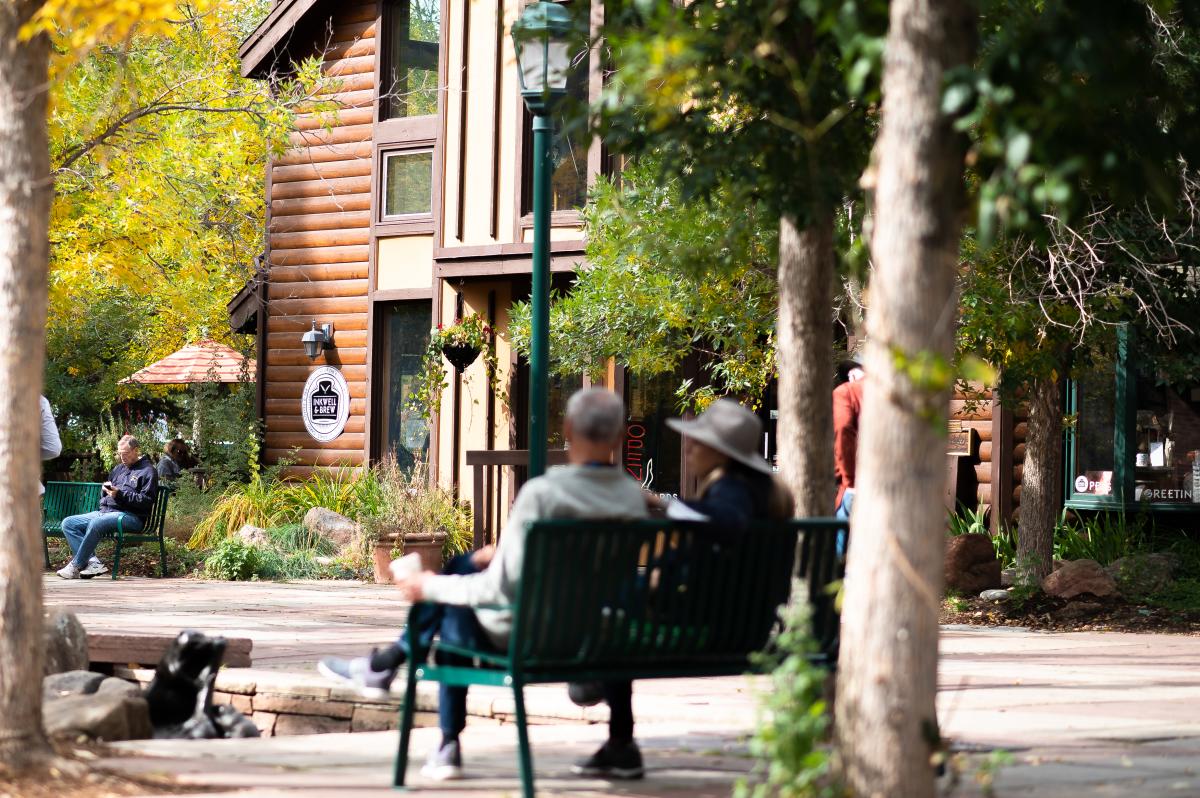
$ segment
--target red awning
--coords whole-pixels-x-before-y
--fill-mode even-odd
[[[206,339],[189,345],[121,380],[122,384],[136,383],[143,384],[183,384],[213,382],[222,383],[253,382],[255,378],[256,361],[245,357],[225,344]]]

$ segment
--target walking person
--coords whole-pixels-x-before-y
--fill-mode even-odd
[[[120,461],[102,487],[102,496],[97,511],[68,517],[62,520],[62,530],[72,552],[72,559],[56,574],[63,579],[91,578],[109,570],[95,555],[96,546],[104,536],[115,533],[121,523],[125,531],[136,532],[142,530],[157,498],[158,475],[149,457],[141,454],[137,439],[131,435],[126,435],[118,441],[117,452]]]

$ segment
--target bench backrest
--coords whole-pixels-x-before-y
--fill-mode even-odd
[[[43,524],[59,525],[64,518],[73,515],[88,513],[99,509],[102,484],[94,482],[48,482],[43,497]],[[171,487],[160,484],[155,502],[147,519],[143,531],[148,534],[157,532],[164,522],[168,500],[172,491]]]
[[[84,514],[98,509],[101,495],[101,483],[91,482],[47,482],[43,496],[43,517],[44,523],[55,525],[60,524],[63,519],[72,515]]]
[[[825,586],[842,575],[835,539],[846,523],[829,518],[758,524],[736,533],[709,525],[651,521],[623,523],[576,521],[537,522],[529,527],[510,652],[527,669],[595,667],[745,666],[748,655],[763,648],[777,620],[778,607],[787,601],[797,555],[814,605],[814,628],[826,654],[836,654],[836,610]]]

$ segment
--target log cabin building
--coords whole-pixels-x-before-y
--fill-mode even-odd
[[[530,294],[531,226],[529,119],[519,92],[509,28],[521,11],[521,0],[278,0],[239,51],[246,78],[272,80],[306,57],[321,57],[338,113],[301,114],[291,137],[293,148],[267,165],[266,255],[259,274],[229,306],[235,327],[258,335],[258,391],[268,464],[288,457],[298,475],[329,466],[361,466],[394,452],[402,461],[425,458],[439,483],[455,488],[492,527],[507,506],[519,474],[478,463],[519,463],[522,457],[501,453],[526,448],[527,370],[510,345],[507,328],[509,306]],[[953,406],[962,455],[951,458],[947,495],[996,506],[995,519],[1010,518],[1019,493],[1022,422],[990,399],[972,402],[960,395]],[[677,493],[687,484],[678,437],[661,423],[674,409],[675,378],[641,378],[612,367],[604,383],[624,394],[630,412],[625,467],[645,484],[661,492]],[[496,332],[500,390],[490,389],[480,360],[452,379],[430,423],[405,406],[432,327],[472,312],[486,315]],[[603,144],[560,135],[553,184],[552,270],[556,287],[566,289],[585,254],[579,210],[606,162]],[[601,80],[596,57],[586,57],[575,71],[568,92],[580,101],[596,94]],[[586,379],[552,382],[550,429],[554,430],[566,396]],[[310,358],[302,345],[304,334],[331,324],[333,345]],[[771,399],[767,397],[765,454],[773,454]],[[343,420],[317,418],[337,403],[326,395],[340,395]]]

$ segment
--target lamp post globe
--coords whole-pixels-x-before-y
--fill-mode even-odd
[[[518,74],[522,96],[531,112],[536,115],[547,115],[558,100],[566,95],[568,74],[571,66],[570,42],[574,28],[570,12],[560,4],[543,0],[527,5],[511,31],[517,56]]]
[[[558,3],[540,1],[528,5],[512,27],[522,97],[533,116],[533,228],[531,305],[529,437],[529,477],[539,476],[545,472],[547,447],[549,310],[550,269],[549,262],[551,150],[553,123],[551,116],[554,106],[567,94],[567,81],[571,66],[571,44],[575,28],[570,12]]]

